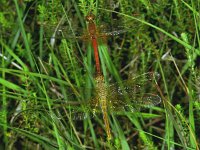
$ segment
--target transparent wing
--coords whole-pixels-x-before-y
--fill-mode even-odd
[[[108,94],[106,100],[107,98],[109,107],[112,111],[119,110],[126,110],[126,108],[130,107],[132,112],[133,111],[138,110],[135,108],[146,107],[150,107],[158,104],[161,102],[161,98],[156,94],[153,94],[157,91],[155,87],[155,81],[159,78],[159,74],[150,72],[134,78],[128,80],[122,82],[120,87],[119,83],[110,85],[107,90]]]
[[[73,120],[83,120],[89,117],[94,117],[98,112],[98,114],[101,113],[101,108],[99,107],[98,96],[98,95],[95,89],[93,88],[78,88],[78,94],[76,94],[69,90],[68,91],[68,92],[73,94],[69,95],[68,94],[67,100],[63,99],[57,100],[54,101],[54,104],[53,109],[60,109],[61,107],[67,111],[63,111],[68,114],[65,114],[65,116],[67,115]],[[91,94],[87,93],[88,90],[92,91]]]
[[[75,21],[67,22],[63,17],[57,24],[53,24],[43,23],[39,24],[42,25],[44,28],[45,36],[46,38],[57,39],[67,38],[68,39],[73,39],[88,40],[90,39],[90,35],[89,35],[86,27],[81,27],[78,20],[73,20]],[[115,36],[126,32],[130,30],[132,28],[127,28],[122,22],[121,20],[108,20],[105,22],[110,22],[106,24],[107,23],[102,24],[102,21],[98,26],[98,23],[96,27],[97,31],[97,38],[104,38],[108,36]],[[113,23],[110,23],[111,21]],[[127,23],[126,24],[127,26]]]
[[[158,104],[161,102],[161,98],[156,94],[155,81],[159,78],[159,74],[155,73],[149,72],[131,79],[109,85],[104,85],[105,89],[100,89],[103,94],[100,96],[99,92],[94,88],[79,88],[79,92],[87,98],[84,98],[80,96],[73,94],[68,97],[69,101],[78,99],[80,101],[72,102],[73,103],[67,102],[63,105],[66,109],[67,107],[70,112],[71,118],[75,120],[79,120],[87,118],[88,116],[92,117],[102,112],[99,100],[103,100],[101,96],[105,96],[107,103],[107,110],[114,113],[122,112],[127,111],[136,112],[134,111],[139,111],[141,107],[150,107]],[[88,90],[90,90],[91,94],[87,93]]]
[[[87,32],[85,30],[85,29],[72,27],[71,26],[71,29],[69,25],[55,25],[43,24],[44,30],[44,34],[46,38],[64,39],[81,39],[84,34],[86,38]]]

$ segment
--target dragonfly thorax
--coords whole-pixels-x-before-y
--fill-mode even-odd
[[[106,88],[104,81],[104,77],[102,75],[98,75],[95,79],[96,83],[96,92],[97,90],[98,94],[103,93],[105,92],[105,88]]]
[[[96,83],[96,90],[98,97],[98,98],[100,102],[100,106],[105,108],[103,109],[105,109],[106,105],[106,98],[107,96],[106,85],[104,81],[104,77],[102,75],[98,75],[95,79]]]
[[[96,35],[96,31],[97,33],[96,28],[96,27],[94,23],[89,22],[88,27],[88,31],[91,37]]]
[[[95,78],[96,84],[104,84],[104,77],[101,75],[97,75]]]

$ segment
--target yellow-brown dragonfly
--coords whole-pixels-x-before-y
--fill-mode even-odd
[[[151,107],[160,103],[161,99],[156,93],[156,89],[155,85],[156,80],[160,77],[158,73],[149,72],[136,77],[120,82],[108,85],[106,84],[102,75],[98,74],[95,78],[95,84],[94,88],[91,88],[91,96],[88,100],[84,100],[79,94],[74,94],[68,97],[69,100],[76,99],[81,99],[81,103],[77,102],[67,102],[62,106],[67,107],[71,110],[72,119],[79,120],[86,119],[90,113],[90,117],[94,116],[99,112],[103,114],[103,118],[106,132],[108,140],[112,139],[111,138],[111,133],[108,118],[108,113],[113,113],[117,114],[122,112],[134,112],[139,111],[141,107]],[[83,90],[88,90],[86,87],[85,89],[77,89],[81,94],[86,92]]]

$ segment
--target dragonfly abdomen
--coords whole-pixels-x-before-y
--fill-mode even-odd
[[[105,128],[108,140],[111,140],[111,134],[108,118],[107,107],[107,103],[106,99],[99,99],[102,112],[103,116],[104,124],[105,122]]]

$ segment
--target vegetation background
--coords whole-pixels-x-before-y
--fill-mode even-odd
[[[199,149],[200,115],[200,103],[199,98],[200,88],[199,65],[200,43],[199,31],[200,27],[199,0],[137,0],[133,1],[123,0],[118,1],[114,0],[105,1],[101,0],[27,0],[0,0],[0,7],[0,91],[0,149],[78,149],[121,149],[125,150],[132,149],[183,149],[192,150]],[[109,121],[113,136],[111,141],[107,141],[102,115],[84,118],[80,110],[80,114],[73,111],[73,105],[67,105],[68,101],[78,102],[76,98],[72,93],[79,91],[83,100],[91,91],[95,69],[92,48],[87,40],[79,40],[72,37],[79,36],[88,28],[84,18],[91,10],[97,17],[97,24],[104,24],[111,31],[118,30],[122,32],[119,36],[101,40],[99,47],[102,71],[107,83],[128,79],[147,72],[156,72],[160,74],[160,78],[155,83],[148,81],[143,85],[143,90],[148,91],[147,87],[152,84],[150,90],[161,97],[161,103],[155,107],[136,113],[130,111],[119,115],[109,114]],[[65,27],[59,35],[54,33],[61,24]],[[76,120],[71,118],[78,114]],[[55,36],[56,41],[50,40]]]

